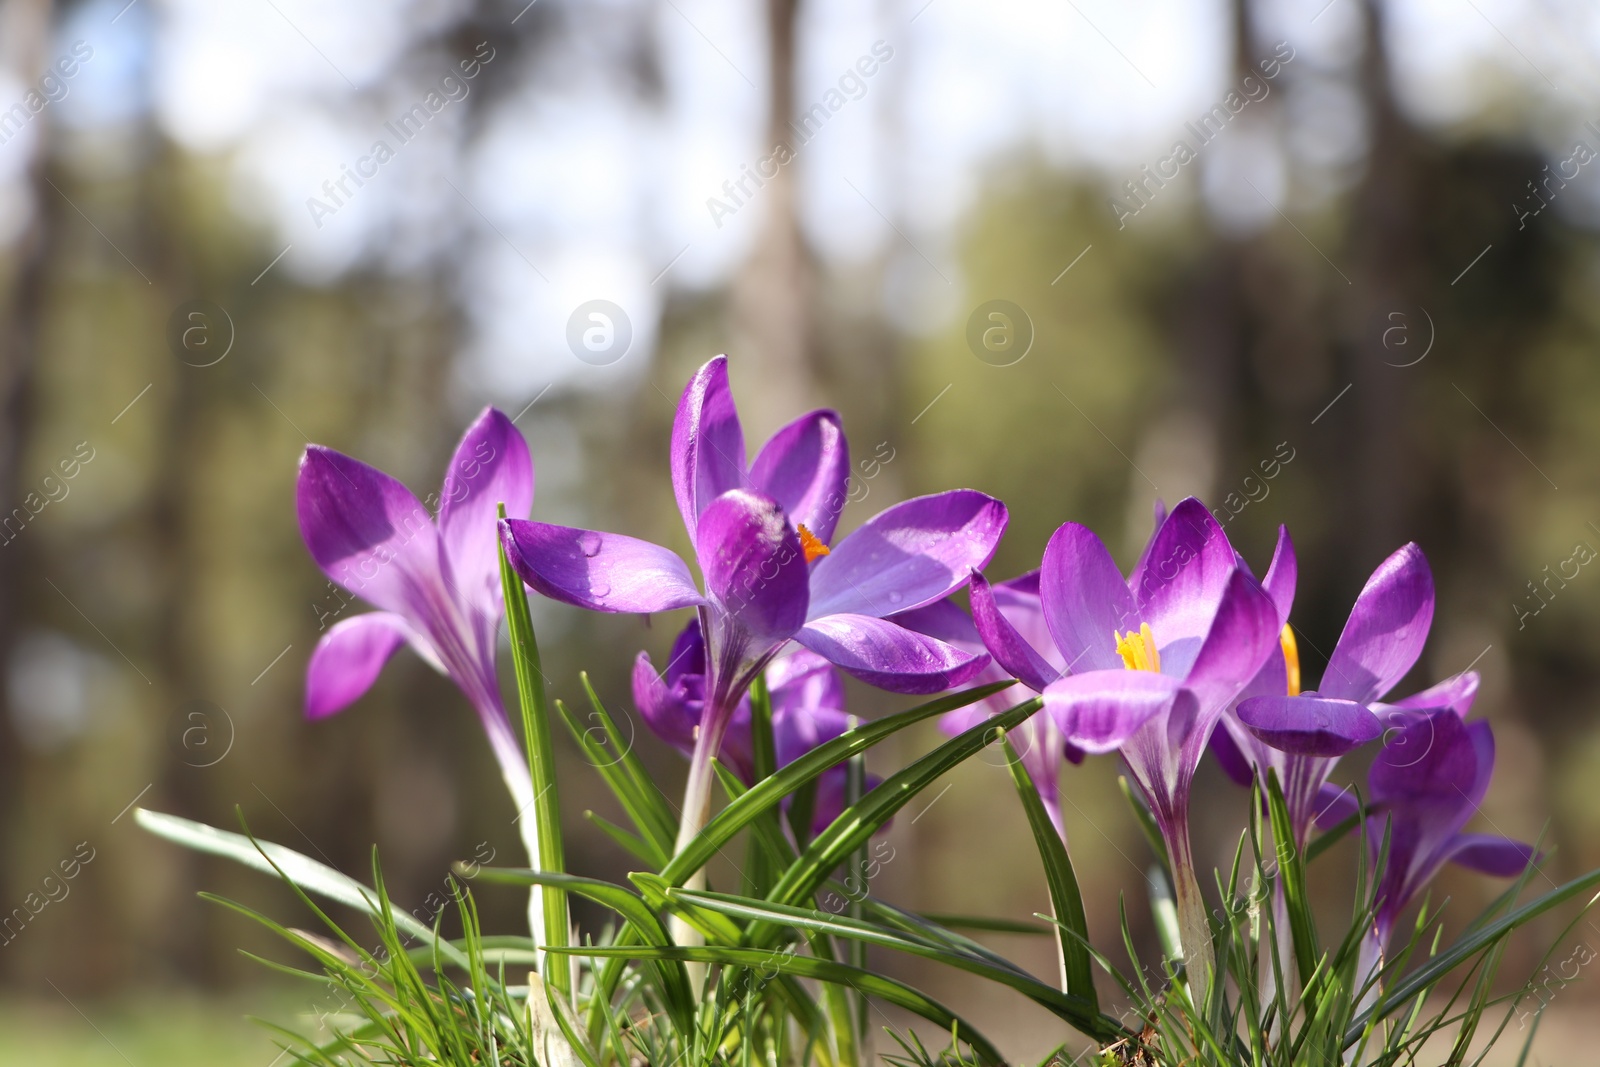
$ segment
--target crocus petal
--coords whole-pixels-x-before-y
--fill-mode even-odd
[[[1467,715],[1479,687],[1480,677],[1476,671],[1466,671],[1446,679],[1426,689],[1388,705],[1381,705],[1386,709],[1425,709],[1447,707],[1463,718]]]
[[[1372,801],[1383,806],[1411,805],[1450,812],[1461,810],[1468,814],[1475,805],[1472,795],[1479,785],[1481,755],[1473,732],[1448,708],[1430,711],[1405,713],[1403,720],[1390,719],[1386,743],[1375,758],[1369,774]]]
[[[1502,877],[1513,877],[1521,873],[1539,857],[1532,845],[1492,835],[1478,834],[1460,834],[1450,843],[1445,859],[1485,874]]]
[[[376,680],[384,665],[404,641],[415,640],[412,630],[401,616],[386,612],[375,612],[356,616],[335,624],[319,641],[307,665],[305,688],[305,713],[308,719],[321,719],[342,710],[367,692]]]
[[[883,617],[929,604],[950,594],[968,581],[971,571],[988,563],[1006,527],[1008,515],[1002,502],[974,490],[955,490],[908,500],[888,508],[839,541],[830,554],[819,559],[811,569],[811,620],[842,613]]]
[[[836,709],[844,706],[844,693],[842,679],[826,659],[807,650],[799,649],[774,661],[768,668],[765,675],[769,688],[774,718],[786,714],[808,712],[814,709]]]
[[[702,511],[695,548],[709,595],[744,631],[763,639],[783,639],[793,634],[805,621],[809,595],[809,574],[800,539],[777,501],[751,490],[733,490],[719,497]]]
[[[864,615],[842,613],[811,620],[795,636],[799,642],[852,675],[872,685],[893,692],[923,695],[939,693],[972,680],[990,661],[989,655],[971,653],[886,620]]]
[[[1149,622],[1164,650],[1169,643],[1205,637],[1228,581],[1238,567],[1235,552],[1213,515],[1192,496],[1178,503],[1156,533],[1144,565],[1128,579],[1143,621]]]
[[[696,731],[703,713],[703,703],[686,699],[685,687],[671,685],[656,671],[647,652],[640,652],[635,662],[632,674],[632,688],[635,706],[648,727],[658,736],[684,753],[691,753],[694,747]]]
[[[1428,564],[1419,547],[1411,542],[1394,553],[1376,569],[1361,592],[1329,660],[1319,692],[1366,703],[1384,695],[1408,672],[1420,655],[1430,627],[1434,609],[1434,584]]]
[[[1214,729],[1208,741],[1208,748],[1225,774],[1238,785],[1244,787],[1250,786],[1253,780],[1253,769],[1251,763],[1227,729]]]
[[[1358,814],[1360,809],[1360,803],[1354,790],[1347,786],[1341,786],[1325,782],[1320,789],[1315,803],[1316,811],[1315,820],[1318,827],[1325,830],[1333,828],[1349,818]]]
[[[719,355],[700,368],[687,384],[677,409],[671,440],[671,470],[676,498],[688,532],[694,538],[700,513],[720,494],[745,485],[745,449],[742,431],[728,382],[727,357]]]
[[[509,519],[499,522],[500,536],[512,566],[527,585],[551,599],[597,611],[620,613],[650,613],[703,604],[704,599],[695,587],[687,565],[668,549],[624,535],[557,526],[528,520]]]
[[[837,413],[820,409],[795,420],[775,433],[756,456],[749,470],[749,486],[778,500],[795,524],[802,524],[824,544],[831,542],[846,499],[846,487],[850,472],[849,449]]]
[[[1078,672],[1119,668],[1124,664],[1116,651],[1118,630],[1138,629],[1139,621],[1134,599],[1108,550],[1091,529],[1070,521],[1057,529],[1046,546],[1040,570],[1040,593],[1044,619],[1068,670]]]
[[[1242,571],[1234,571],[1228,580],[1216,607],[1210,626],[1191,663],[1183,664],[1181,650],[1162,650],[1162,671],[1186,676],[1185,685],[1196,692],[1202,711],[1221,710],[1254,678],[1280,646],[1278,639],[1280,630],[1276,606],[1256,582]]]
[[[1129,670],[1101,670],[1067,676],[1049,685],[1043,694],[1046,709],[1055,719],[1066,741],[1090,753],[1099,754],[1115,750],[1149,720],[1171,708],[1181,690],[1179,679],[1153,672]]]
[[[470,603],[489,614],[497,615],[500,595],[499,546],[496,528],[498,503],[505,503],[508,517],[526,518],[532,506],[535,482],[533,465],[523,436],[503,413],[490,407],[465,432],[449,464],[443,484],[438,515],[438,525],[454,579]]]
[[[1268,571],[1261,584],[1276,605],[1281,621],[1288,622],[1297,585],[1297,557],[1286,526],[1280,525],[1278,539]]]
[[[972,573],[970,592],[974,624],[985,646],[1001,667],[1036,692],[1041,691],[1061,674],[1027,641],[1000,609],[991,586],[977,570]]]
[[[312,557],[330,579],[378,607],[412,618],[421,614],[443,584],[438,535],[431,517],[415,496],[393,477],[331,449],[311,444],[301,460],[296,490],[297,513],[302,536]]]
[[[1325,757],[1340,756],[1383,735],[1383,726],[1378,717],[1361,704],[1306,693],[1297,697],[1279,696],[1254,697],[1243,701],[1238,708],[1239,718],[1258,739],[1276,749],[1298,755]]]

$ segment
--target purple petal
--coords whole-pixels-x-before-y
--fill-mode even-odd
[[[1445,859],[1485,874],[1502,877],[1514,877],[1520,874],[1539,857],[1532,845],[1492,835],[1478,834],[1462,834],[1453,839]]]
[[[720,496],[702,511],[695,547],[709,595],[744,631],[763,639],[784,639],[804,625],[809,595],[809,574],[800,539],[777,501],[749,490],[734,490]]]
[[[438,514],[438,526],[449,558],[451,575],[471,602],[493,618],[499,614],[501,590],[496,523],[498,503],[505,503],[508,517],[525,518],[531,510],[536,477],[524,437],[504,414],[492,407],[486,409],[463,435],[446,471]]]
[[[1180,680],[1154,671],[1124,670],[1100,670],[1067,676],[1049,685],[1043,693],[1046,709],[1055,719],[1066,741],[1090,753],[1097,754],[1115,750],[1149,720],[1171,708],[1180,693]]]
[[[795,636],[800,643],[861,680],[888,691],[922,695],[940,693],[971,680],[989,664],[989,655],[971,653],[886,620],[864,615],[842,613],[811,620]]]
[[[807,650],[801,649],[774,661],[767,669],[766,674],[775,719],[781,714],[795,714],[820,709],[842,709],[844,705],[843,683],[837,672],[827,660]]]
[[[1036,692],[1041,692],[1061,674],[1030,644],[1010,621],[997,603],[995,593],[979,571],[973,571],[970,591],[974,624],[985,646],[1001,667]]]
[[[1191,497],[1178,503],[1154,537],[1145,565],[1131,576],[1128,583],[1136,600],[1142,620],[1150,623],[1163,650],[1170,643],[1205,637],[1229,580],[1238,568],[1235,552],[1213,515],[1197,500]]]
[[[1068,671],[1112,670],[1124,666],[1116,650],[1118,631],[1138,628],[1140,621],[1133,597],[1108,550],[1091,529],[1070,521],[1058,528],[1046,546],[1040,571],[1040,593],[1045,621]]]
[[[1227,582],[1215,610],[1211,625],[1191,664],[1183,665],[1180,651],[1170,656],[1166,648],[1162,652],[1164,671],[1186,675],[1185,685],[1196,692],[1203,712],[1226,707],[1280,649],[1277,607],[1256,582],[1242,571],[1235,571]],[[1165,636],[1157,631],[1158,640]]]
[[[1443,813],[1465,812],[1468,816],[1476,803],[1471,794],[1477,790],[1480,776],[1481,743],[1456,714],[1445,708],[1426,712],[1407,712],[1390,720],[1386,742],[1374,760],[1369,776],[1372,802],[1387,807],[1410,805],[1438,809]],[[1492,764],[1492,737],[1489,758]]]
[[[700,368],[687,384],[676,413],[671,441],[671,469],[676,499],[691,539],[695,536],[701,512],[720,494],[745,485],[745,450],[742,430],[728,383],[726,356],[719,355]]]
[[[1280,525],[1278,539],[1270,565],[1262,585],[1277,607],[1281,622],[1287,623],[1290,614],[1297,584],[1297,559],[1293,544],[1286,527]]]
[[[1366,703],[1382,696],[1397,684],[1416,662],[1428,635],[1434,609],[1434,584],[1428,564],[1419,547],[1412,542],[1399,549],[1377,568],[1361,592],[1329,660],[1319,692]]]
[[[343,710],[369,690],[387,661],[404,641],[415,640],[411,629],[402,617],[387,611],[359,615],[337,623],[319,641],[307,666],[305,688],[305,714],[308,719],[321,719]]]
[[[996,499],[972,490],[955,490],[908,500],[887,509],[839,541],[830,554],[817,560],[811,570],[811,620],[842,613],[883,617],[929,604],[950,594],[968,581],[971,571],[988,563],[1007,524],[1007,509]]]
[[[619,613],[650,613],[704,604],[685,563],[668,549],[624,535],[564,527],[510,518],[499,523],[500,535],[512,566],[527,585],[551,599],[597,611]]]
[[[803,525],[824,544],[831,542],[846,499],[846,488],[850,472],[849,449],[837,413],[821,409],[807,414],[780,429],[763,447],[750,466],[749,479],[750,486],[778,500],[794,523]]]
[[[1249,787],[1253,780],[1253,769],[1251,761],[1244,754],[1228,729],[1219,728],[1213,730],[1208,741],[1208,748],[1225,774],[1239,786]]]
[[[1340,786],[1325,782],[1320,788],[1315,804],[1316,811],[1315,820],[1318,827],[1326,830],[1359,813],[1360,807],[1355,791],[1348,786]]]
[[[673,643],[668,664],[663,673],[666,684],[671,685],[681,678],[694,675],[705,675],[707,668],[706,648],[698,614],[690,619]]]
[[[1159,497],[1154,500],[1152,509],[1153,519],[1150,535],[1147,539],[1135,564],[1134,571],[1136,573],[1142,570],[1147,561],[1156,536],[1165,522],[1168,514],[1164,501]]]
[[[924,606],[889,616],[891,620],[910,629],[975,652],[983,651],[983,643],[971,618],[949,597]]]
[[[378,607],[412,618],[422,613],[433,594],[443,592],[439,539],[433,521],[421,503],[397,479],[334,450],[311,444],[301,460],[296,490],[297,513],[302,536],[312,557],[330,579]]]
[[[826,708],[813,707],[808,709],[788,708],[774,711],[773,724],[774,747],[777,765],[783,767],[815,748],[842,735],[849,729],[851,716],[836,707]]]
[[[632,674],[632,687],[635,706],[648,727],[659,737],[685,754],[693,753],[697,730],[703,714],[703,702],[693,698],[683,684],[671,685],[656,671],[647,652],[640,652],[635,662]]]
[[[1291,754],[1322,757],[1340,756],[1383,735],[1383,726],[1379,719],[1364,706],[1354,702],[1307,694],[1293,697],[1285,696],[1254,697],[1244,701],[1238,707],[1239,718],[1258,739],[1272,747]]]
[[[1382,705],[1386,708],[1424,710],[1434,708],[1449,708],[1463,718],[1467,715],[1479,686],[1480,678],[1476,671],[1466,671],[1446,679],[1429,688],[1395,702],[1391,705]]]

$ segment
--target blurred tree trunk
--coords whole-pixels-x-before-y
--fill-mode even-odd
[[[1344,555],[1357,582],[1413,528],[1406,507],[1417,465],[1406,445],[1406,417],[1414,374],[1392,366],[1401,360],[1386,351],[1382,339],[1392,311],[1421,324],[1417,303],[1419,265],[1422,261],[1419,227],[1425,210],[1419,199],[1419,137],[1399,111],[1394,95],[1385,31],[1385,5],[1379,0],[1365,0],[1365,48],[1359,80],[1369,128],[1366,173],[1354,199],[1350,246],[1354,252],[1351,273],[1355,283],[1347,329],[1355,332],[1350,343],[1353,421],[1335,423],[1348,436],[1344,450],[1352,483],[1347,487],[1360,521],[1350,524],[1351,551]]]
[[[732,336],[737,349],[729,356],[747,370],[739,377],[760,384],[759,390],[747,388],[740,394],[741,406],[751,410],[755,424],[769,429],[786,420],[786,414],[815,406],[812,309],[816,290],[815,265],[800,228],[795,173],[798,161],[780,167],[756,194],[762,205],[761,233],[743,270],[738,275],[731,291]],[[799,0],[769,0],[769,120],[760,155],[764,159],[779,143],[801,152],[789,124],[795,113],[795,75]]]
[[[49,115],[46,111],[30,124],[35,149],[25,172],[33,205],[29,224],[14,245],[8,262],[0,340],[0,510],[2,516],[22,502],[21,468],[31,427],[33,370],[39,350],[47,278],[61,204],[48,179]],[[0,11],[0,62],[31,84],[42,71],[52,23],[52,0],[11,0]],[[0,856],[20,856],[18,820],[24,810],[21,798],[23,753],[6,690],[0,689],[0,834]],[[0,551],[0,672],[4,672],[16,640],[30,541],[21,537]],[[11,899],[11,884],[0,880],[0,886]]]

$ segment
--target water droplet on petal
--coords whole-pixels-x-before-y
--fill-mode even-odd
[[[593,557],[599,554],[602,542],[602,536],[597,531],[584,531],[579,536],[577,540],[578,547],[586,557]]]
[[[900,603],[903,599],[902,594],[898,591],[891,591],[889,594],[889,599],[891,603],[896,604]]]
[[[605,583],[591,584],[589,591],[592,597],[603,598],[610,596],[611,588],[609,584]]]

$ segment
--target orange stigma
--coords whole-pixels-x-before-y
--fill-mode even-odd
[[[830,548],[819,539],[803,524],[799,524],[797,530],[806,561],[809,564],[819,558],[830,554]]]
[[[1286,666],[1287,684],[1287,696],[1298,696],[1301,691],[1301,672],[1296,640],[1291,627],[1286,622],[1280,634],[1280,642]]]

